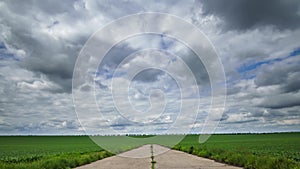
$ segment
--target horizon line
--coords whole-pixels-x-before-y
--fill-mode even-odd
[[[192,133],[184,134],[180,133],[164,134],[108,134],[102,135],[104,134],[90,134],[92,135],[84,134],[3,134],[1,135],[0,133],[0,137],[3,136],[150,136],[167,135],[165,136],[172,135],[236,135],[245,134],[249,135],[254,134],[278,134],[283,133],[281,134],[288,133],[300,133],[300,131],[279,131],[275,132],[237,132],[219,133]]]

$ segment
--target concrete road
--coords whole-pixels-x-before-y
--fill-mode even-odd
[[[151,169],[151,159],[149,155],[150,155],[151,150],[150,145],[145,145],[143,146],[123,153],[119,155],[106,158],[83,166],[77,167],[77,169]],[[147,158],[128,158],[128,156],[132,157],[143,156],[143,157],[148,156]]]
[[[216,162],[215,161],[199,157],[182,152],[173,150],[166,151],[167,148],[159,145],[153,145],[153,150],[155,165],[154,164],[155,169],[240,169],[240,168]],[[109,157],[77,168],[78,169],[151,169],[151,149],[150,145],[145,145],[143,146],[126,152],[118,156]],[[133,158],[121,157],[124,156],[130,156],[134,157],[141,156],[145,156],[148,155],[148,158]]]

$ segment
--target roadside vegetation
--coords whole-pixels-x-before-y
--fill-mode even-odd
[[[212,135],[207,142],[202,144],[198,143],[198,139],[199,135],[188,135],[178,144],[173,149],[182,151],[199,156],[212,159],[216,161],[225,163],[250,169],[300,169],[300,133],[278,133],[276,134],[222,134]],[[87,136],[0,136],[0,169],[23,169],[27,168],[36,169],[56,169],[71,168],[90,163],[94,161],[114,155],[99,147]],[[110,142],[117,145],[116,140],[122,141],[121,137],[107,136],[99,137],[100,140],[104,138],[109,140],[114,139]],[[178,138],[170,135],[163,137],[165,142],[169,142],[171,138]],[[128,147],[124,147],[120,152],[136,147],[128,143]],[[151,156],[152,168],[155,168],[155,163],[154,156]],[[146,136],[141,136],[141,138],[145,137],[150,139],[152,137]]]
[[[114,155],[103,150],[96,145],[86,136],[0,136],[0,169],[23,169],[27,168],[34,169],[56,169],[71,168],[82,165],[90,163],[94,161],[108,157]]]
[[[202,144],[198,143],[198,135],[189,135],[182,141],[172,149],[183,151],[195,155],[202,157],[209,158],[219,162],[225,163],[250,169],[300,169],[300,133],[278,133],[276,134],[241,134],[235,135],[231,134],[217,135],[212,135],[208,141]]]

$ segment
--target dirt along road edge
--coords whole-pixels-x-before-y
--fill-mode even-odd
[[[212,160],[195,156],[190,154],[174,150],[169,150],[171,149],[158,145],[145,145],[138,148],[125,152],[122,154],[100,160],[83,166],[78,167],[75,169],[108,169],[106,168],[115,169],[150,169],[154,167],[156,169],[206,169],[242,169],[239,167],[232,166],[225,164],[216,162]],[[129,156],[133,155],[135,156],[139,155],[144,156],[149,156],[146,158],[135,158],[121,157],[124,156]],[[151,158],[152,153],[154,157]],[[165,153],[160,154],[164,151]],[[168,151],[165,150],[168,149]]]

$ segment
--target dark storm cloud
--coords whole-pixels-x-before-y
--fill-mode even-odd
[[[75,61],[81,46],[88,37],[83,34],[74,34],[64,39],[51,34],[52,28],[62,23],[57,21],[50,22],[55,18],[60,19],[58,16],[64,13],[68,13],[70,17],[76,15],[76,12],[73,7],[73,1],[58,2],[42,1],[7,1],[2,7],[0,14],[5,18],[1,20],[1,28],[8,28],[2,30],[2,36],[0,40],[5,41],[5,43],[11,47],[19,50],[23,50],[26,55],[20,64],[24,68],[39,73],[47,75],[49,79],[60,85],[64,89],[63,92],[70,92],[71,88],[71,80]],[[63,24],[67,24],[73,20],[67,20],[65,16]],[[52,27],[48,26],[52,23]]]
[[[15,36],[20,36],[18,42],[23,44],[26,50],[30,51],[30,56],[24,59],[24,60],[21,64],[24,68],[47,75],[49,79],[55,82],[60,85],[68,92],[71,90],[71,81],[73,70],[78,53],[80,49],[76,47],[67,47],[70,46],[74,46],[74,45],[64,41],[56,40],[51,37],[44,36],[43,38],[36,37],[35,38],[33,34],[29,35],[34,37],[24,37],[21,33],[17,32]],[[83,41],[77,42],[82,44],[85,42]]]
[[[189,67],[190,69],[193,73],[195,78],[198,85],[203,85],[205,86],[210,85],[210,82],[208,73],[202,61],[198,57],[198,56],[193,53],[193,54],[188,55],[188,57],[184,58],[183,59]]]
[[[258,74],[255,80],[255,84],[259,87],[265,86],[276,85],[280,85],[281,92],[287,93],[290,92],[295,92],[299,91],[300,87],[300,68],[298,64],[284,64],[278,63],[280,64],[271,65],[267,67],[262,69]]]
[[[263,100],[258,106],[266,108],[277,109],[287,108],[289,107],[300,106],[300,98],[299,96],[287,95],[279,95],[275,97],[265,97]]]
[[[248,29],[259,26],[271,25],[277,27],[281,29],[292,29],[299,28],[300,24],[300,16],[299,12],[300,8],[300,1],[296,0],[259,0],[227,0],[223,1],[217,0],[203,0],[203,11],[205,15],[215,15],[223,20],[224,20],[226,29],[232,29],[243,30]]]
[[[286,84],[285,83],[282,87],[282,90],[285,92],[296,92],[300,90],[300,71],[298,71],[288,78]]]
[[[259,68],[256,76],[254,80],[255,87],[257,91],[260,91],[256,95],[252,95],[253,96],[260,100],[255,105],[261,108],[270,109],[281,109],[298,106],[300,105],[299,89],[300,69],[299,64],[296,62],[299,58],[290,58],[296,61],[287,60],[275,63],[265,65],[261,68]],[[279,111],[272,111],[274,116],[280,114]],[[270,114],[268,114],[268,117],[271,117]],[[249,97],[251,96],[249,93]],[[264,116],[267,114],[263,114]]]

